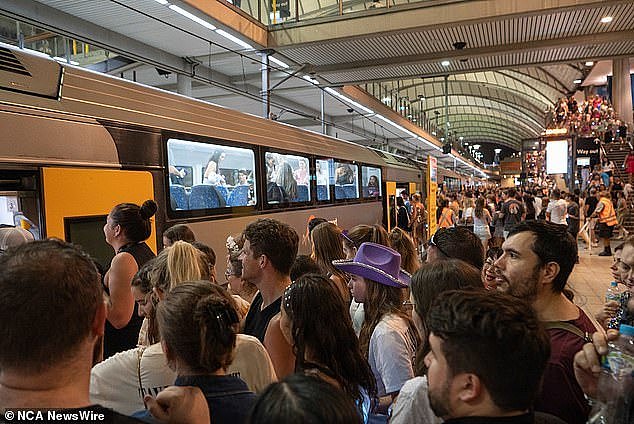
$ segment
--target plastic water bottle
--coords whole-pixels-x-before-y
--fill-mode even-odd
[[[608,353],[602,360],[602,371],[599,377],[596,400],[589,418],[588,423],[595,424],[625,424],[634,422],[634,327],[622,324],[619,329],[620,334],[618,339],[608,343]]]
[[[610,301],[613,301],[620,302],[621,298],[621,290],[620,290],[617,282],[616,281],[612,281],[606,292],[605,297],[605,299],[606,303]]]
[[[619,304],[619,308],[617,312],[608,322],[607,327],[610,329],[618,329],[623,315],[623,309],[621,303],[622,293],[619,287],[617,282],[613,281],[608,288],[605,295],[605,299],[606,303],[610,301],[615,301]]]

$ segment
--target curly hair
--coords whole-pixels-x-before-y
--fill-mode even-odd
[[[246,227],[243,233],[243,237],[249,241],[251,250],[254,257],[265,255],[277,271],[281,274],[288,275],[298,250],[299,238],[295,230],[287,224],[270,218],[263,218],[251,223]]]

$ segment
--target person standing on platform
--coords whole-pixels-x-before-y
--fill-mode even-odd
[[[581,389],[575,379],[572,364],[573,357],[583,346],[585,342],[584,336],[596,331],[594,324],[584,312],[564,295],[564,290],[577,258],[577,243],[564,226],[544,221],[532,221],[519,224],[513,228],[502,247],[503,253],[496,261],[498,290],[527,301],[531,304],[540,321],[547,323],[551,344],[551,355],[546,368],[541,392],[535,405],[535,410],[552,414],[571,424],[584,424],[588,417],[589,407]]]
[[[514,188],[510,188],[503,193],[502,197],[504,202],[502,206],[501,211],[499,214],[499,218],[503,220],[504,225],[504,229],[503,233],[505,238],[508,236],[509,232],[515,225],[524,220],[525,215],[525,211],[522,203],[516,200],[516,191]]]
[[[115,250],[115,255],[111,262],[111,266],[103,278],[104,287],[109,296],[109,304],[104,342],[104,359],[120,352],[136,347],[142,323],[142,319],[138,314],[131,288],[132,279],[141,266],[156,256],[145,242],[151,234],[151,225],[150,218],[157,212],[157,204],[152,200],[146,200],[141,207],[132,203],[123,203],[115,206],[109,214],[103,229],[106,242]]]
[[[610,243],[610,239],[612,236],[614,228],[616,227],[618,223],[613,205],[608,191],[604,190],[599,193],[599,201],[594,211],[593,216],[598,218],[598,237],[602,240],[604,249],[605,250],[597,255],[601,256],[611,256],[612,254]]]
[[[295,230],[285,223],[273,219],[265,218],[253,222],[247,226],[243,233],[244,242],[240,259],[242,263],[242,279],[255,285],[259,290],[258,294],[254,297],[244,322],[244,333],[258,338],[265,346],[270,355],[274,365],[277,376],[281,378],[293,372],[295,363],[292,348],[284,338],[280,327],[279,318],[282,296],[287,286],[291,284],[290,271],[298,251],[299,238]]]
[[[551,194],[549,202],[546,211],[546,220],[556,224],[567,225],[566,218],[566,213],[567,205],[565,200],[561,198],[561,193],[559,189],[554,189]]]

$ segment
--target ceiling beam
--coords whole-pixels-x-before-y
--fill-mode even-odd
[[[438,63],[443,60],[458,61],[462,59],[478,58],[484,56],[498,56],[519,53],[525,53],[529,51],[550,50],[573,46],[578,46],[591,44],[593,45],[634,39],[634,30],[626,30],[586,35],[565,37],[545,40],[533,41],[526,43],[518,43],[457,50],[449,50],[413,55],[390,57],[316,66],[310,69],[320,75],[352,71],[371,70],[382,68],[432,63]],[[446,70],[451,73],[451,69]],[[464,69],[459,72],[464,73]]]

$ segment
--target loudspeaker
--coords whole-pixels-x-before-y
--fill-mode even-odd
[[[444,144],[442,148],[442,152],[445,154],[447,154],[451,153],[452,146],[450,145],[452,144]]]

